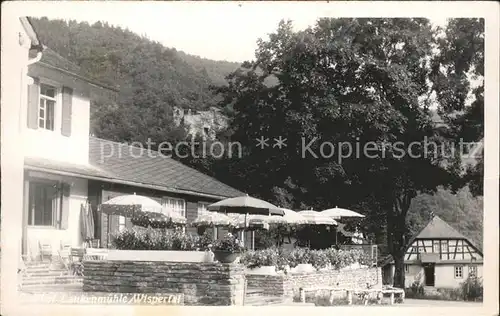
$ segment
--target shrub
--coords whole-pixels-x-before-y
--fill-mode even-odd
[[[199,246],[201,249],[202,250],[208,250],[212,248],[213,240],[213,234],[211,230],[205,230],[203,234],[199,238]]]
[[[310,263],[317,269],[323,268],[327,267],[330,262],[329,258],[325,250],[314,250],[310,252]]]
[[[240,259],[240,262],[249,268],[254,268],[264,266],[278,266],[278,250],[274,248],[269,248],[269,249],[250,251],[245,252]]]
[[[311,263],[311,252],[309,249],[305,248],[296,248],[289,252],[288,259],[289,264],[291,267],[295,267],[299,264],[306,264]]]
[[[477,277],[471,277],[469,276],[461,285],[461,292],[462,290],[463,299],[467,301],[482,301],[483,297],[483,286],[482,279]]]
[[[114,248],[124,250],[200,250],[200,237],[187,234],[179,230],[167,231],[160,231],[150,228],[146,229],[134,230],[126,230],[117,234],[112,236],[112,243]]]
[[[421,283],[420,277],[417,277],[413,283],[411,284],[410,288],[405,289],[405,296],[409,298],[423,298],[424,296],[424,288],[422,284]]]
[[[276,266],[277,270],[284,271],[286,271],[285,267],[290,265],[289,251],[286,251],[284,248],[280,247],[279,248],[275,248],[277,251],[277,264]]]

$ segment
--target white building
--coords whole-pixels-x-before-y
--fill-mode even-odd
[[[439,217],[434,216],[426,226],[417,234],[412,239],[409,243],[406,251],[404,264],[405,274],[405,287],[410,287],[415,281],[424,287],[439,288],[456,288],[470,276],[482,277],[483,273],[483,254],[473,242],[453,228]],[[384,272],[386,281],[391,282],[394,274],[394,265],[392,260],[385,267]]]
[[[166,207],[186,217],[188,221],[193,220],[205,205],[224,198],[237,196],[243,193],[174,160],[154,153],[143,153],[140,148],[105,140],[90,136],[90,103],[94,94],[116,94],[119,90],[83,76],[80,68],[46,47],[41,48],[40,44],[30,51],[33,58],[28,66],[29,37],[26,37],[22,53],[27,55],[19,70],[20,78],[16,81],[20,98],[17,103],[19,121],[16,125],[20,138],[15,149],[18,156],[24,163],[23,183],[16,183],[22,195],[16,208],[22,228],[22,253],[25,260],[36,260],[41,258],[40,253],[45,252],[49,258],[56,255],[63,246],[82,247],[86,241],[82,235],[82,223],[81,214],[82,206],[88,202],[93,210],[95,226],[94,239],[101,241],[101,246],[106,247],[110,244],[110,235],[132,225],[130,220],[121,216],[97,214],[97,206],[115,196],[135,193],[155,198]],[[35,34],[28,19],[23,18],[23,24],[29,32]]]

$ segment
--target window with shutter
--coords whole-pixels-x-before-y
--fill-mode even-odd
[[[40,86],[39,100],[38,109],[38,127],[47,130],[54,131],[55,114],[55,110],[57,101],[57,89],[50,85],[42,83]]]

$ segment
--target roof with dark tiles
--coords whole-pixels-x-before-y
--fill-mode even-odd
[[[166,190],[176,190],[193,192],[224,197],[232,197],[244,195],[244,193],[225,184],[211,177],[185,165],[171,158],[160,156],[158,152],[140,148],[121,143],[90,137],[89,144],[89,161],[95,167],[116,179],[128,181],[141,184],[148,184],[164,188]]]

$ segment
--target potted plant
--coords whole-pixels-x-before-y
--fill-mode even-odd
[[[216,260],[222,263],[231,263],[235,261],[243,250],[243,247],[240,241],[230,233],[229,233],[222,239],[214,241],[213,246],[213,250],[214,256]]]

